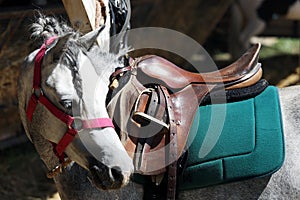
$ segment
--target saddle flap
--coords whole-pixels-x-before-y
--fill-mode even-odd
[[[134,159],[134,164],[137,171],[142,174],[153,175],[153,174],[157,175],[165,171],[165,160],[166,154],[164,148],[167,143],[166,139],[166,135],[168,132],[169,126],[167,123],[167,117],[166,113],[165,100],[158,88],[154,86],[153,88],[148,88],[141,92],[136,101],[132,114],[130,125],[131,136],[130,138],[132,142],[136,145]]]
[[[134,163],[137,171],[142,174],[149,175],[156,175],[165,171],[166,166],[180,158],[186,150],[185,148],[189,131],[193,121],[195,113],[201,100],[199,96],[204,97],[212,88],[205,85],[190,85],[179,91],[173,94],[165,93],[160,85],[156,90],[154,90],[150,93],[145,93],[138,98],[139,102],[136,102],[136,109],[133,113],[130,129],[131,135],[131,140],[136,146],[135,150]],[[175,138],[177,146],[175,150],[176,152],[176,156],[175,160],[170,160],[169,155],[173,150],[170,150],[170,124],[165,122],[171,120],[175,127],[177,133]],[[168,108],[174,117],[173,119],[166,118],[166,105],[165,98],[168,98],[172,105]],[[155,109],[149,105],[154,99],[159,99],[160,104],[156,104]],[[150,113],[155,113],[155,117],[149,114],[151,110],[159,110],[159,109],[163,110],[164,115],[158,114],[163,112],[152,112]]]

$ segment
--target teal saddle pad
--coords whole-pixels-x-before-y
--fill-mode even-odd
[[[284,160],[284,140],[278,91],[276,87],[269,86],[259,95],[254,98],[242,101],[231,103],[202,106],[197,110],[189,136],[188,142],[189,150],[187,164],[186,168],[183,173],[179,178],[178,187],[182,190],[198,188],[252,178],[271,174],[278,170],[282,165]]]

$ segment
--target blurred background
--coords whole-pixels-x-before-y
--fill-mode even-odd
[[[132,7],[131,28],[148,26],[169,28],[186,34],[202,45],[212,57],[217,65],[221,68],[229,64],[241,55],[251,44],[260,42],[262,46],[260,57],[264,72],[264,76],[271,84],[281,87],[300,84],[300,2],[295,0],[261,0],[257,1],[253,0],[212,0],[208,1],[200,0],[188,0],[184,1],[174,0],[170,1],[160,0],[131,0]],[[37,47],[30,39],[28,28],[33,19],[37,9],[46,14],[54,15],[67,21],[68,19],[61,0],[0,0],[0,175],[0,199],[59,199],[52,181],[47,179],[45,175],[45,169],[33,147],[24,134],[19,117],[17,105],[17,82],[20,66],[25,56]],[[136,53],[136,55],[148,53],[155,53],[165,57],[183,67],[189,68],[189,64],[177,56],[158,50],[152,49]]]

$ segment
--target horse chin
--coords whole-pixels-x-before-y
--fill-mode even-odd
[[[106,166],[101,164],[102,165],[93,165],[93,166],[89,168],[90,173],[89,174],[89,179],[96,188],[103,190],[114,190],[119,189],[124,186],[128,184],[129,180],[129,176],[124,176],[118,169],[114,168],[110,168]]]

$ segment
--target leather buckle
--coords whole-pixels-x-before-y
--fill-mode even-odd
[[[75,130],[77,130],[77,132],[79,132],[83,130],[83,123],[82,119],[78,117],[74,117],[74,119],[71,125],[71,128]]]
[[[40,88],[32,88],[32,94],[33,94],[38,98],[42,95],[44,94],[42,89]]]

